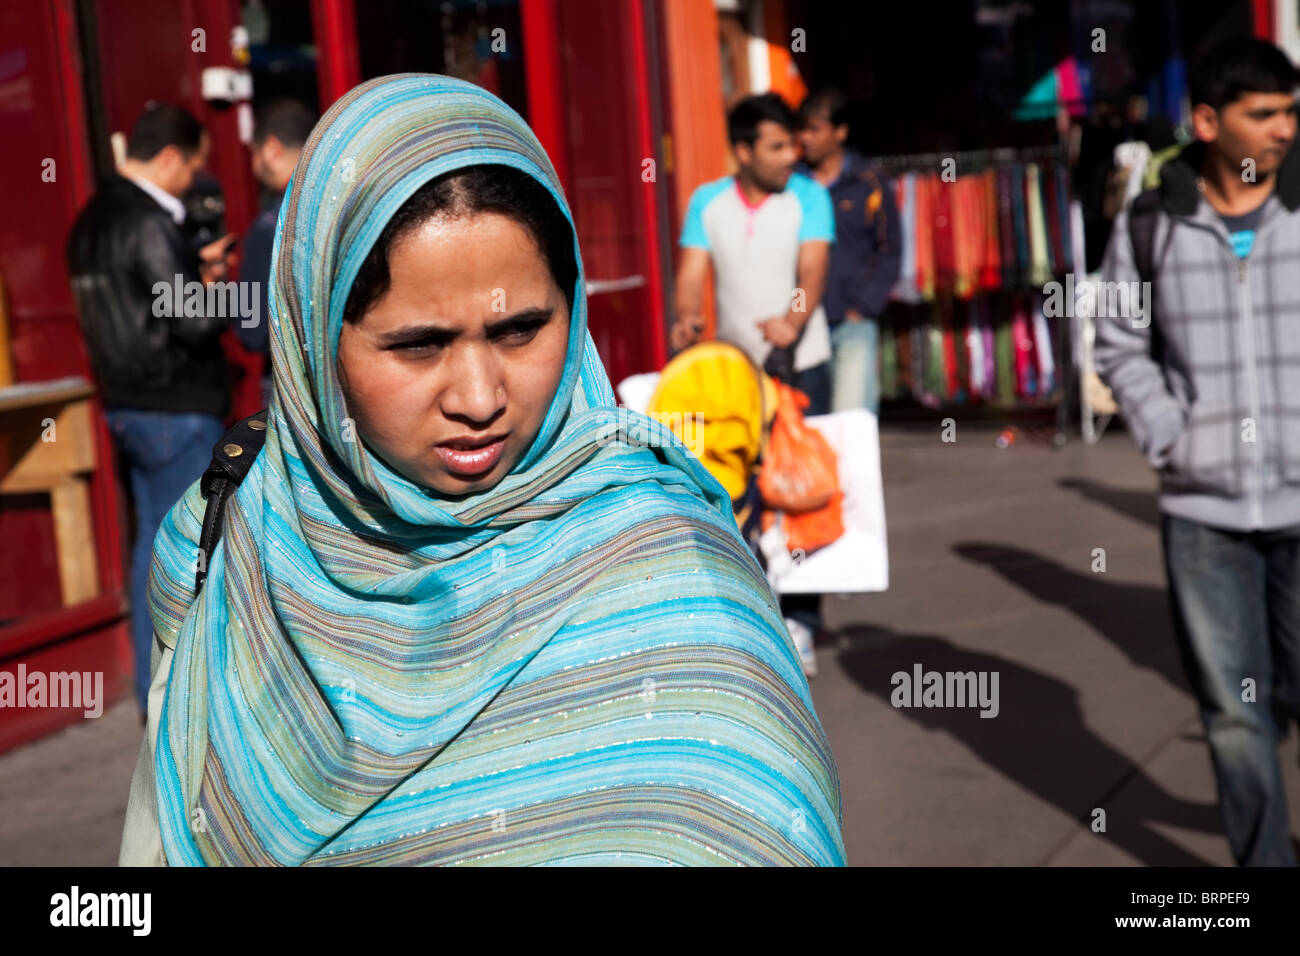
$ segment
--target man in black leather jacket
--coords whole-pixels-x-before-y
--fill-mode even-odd
[[[176,302],[175,289],[202,289],[203,280],[224,278],[224,249],[232,237],[227,236],[197,251],[190,247],[180,228],[186,213],[181,199],[206,161],[209,139],[197,120],[183,109],[163,105],[148,109],[133,128],[120,174],[109,178],[79,215],[71,231],[66,255],[84,339],[118,455],[129,477],[136,519],[131,578],[133,644],[136,658],[135,687],[142,713],[146,708],[153,629],[146,600],[153,539],[167,511],[204,470],[224,429],[222,420],[229,410],[228,368],[218,338],[230,320],[193,300]]]

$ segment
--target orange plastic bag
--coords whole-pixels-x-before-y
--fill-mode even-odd
[[[760,492],[766,505],[770,508],[791,512],[806,512],[825,506],[839,489],[836,456],[823,436],[805,423],[802,410],[809,404],[809,399],[802,393],[783,383],[777,381],[778,406],[758,478]]]
[[[826,505],[813,511],[798,513],[783,513],[783,522],[788,550],[792,553],[799,551],[806,555],[837,540],[845,531],[842,513],[843,494],[837,490]],[[766,511],[762,515],[761,528],[764,532],[775,522],[778,512]]]
[[[765,532],[776,520],[776,510],[784,513],[783,524],[789,550],[808,554],[838,539],[844,532],[842,513],[842,493],[839,488],[837,456],[822,434],[805,423],[802,413],[810,401],[804,394],[778,381],[778,407],[758,478],[760,493],[768,510],[762,515],[762,528]]]

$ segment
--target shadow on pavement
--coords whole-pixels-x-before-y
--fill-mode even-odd
[[[1171,625],[1167,591],[1162,587],[1124,583],[1114,578],[1114,572],[1078,572],[1053,560],[1013,546],[964,541],[953,546],[953,551],[964,559],[988,566],[1038,601],[1059,606],[1073,613],[1098,634],[1111,642],[1136,666],[1158,673],[1171,685],[1189,694]],[[1088,561],[1090,554],[1084,553],[1079,560]]]
[[[1095,807],[1107,809],[1107,830],[1095,838],[1111,841],[1147,865],[1207,865],[1207,861],[1173,843],[1151,826],[1158,823],[1217,833],[1222,828],[1216,805],[1190,802],[1170,793],[1086,726],[1075,689],[1065,683],[1003,657],[965,650],[938,636],[876,628],[852,628],[845,631],[850,645],[838,655],[845,673],[866,692],[890,703],[894,687],[890,677],[900,671],[910,674],[917,663],[927,672],[998,672],[999,714],[994,718],[981,718],[979,708],[899,707],[898,713],[929,730],[942,730],[958,740],[995,771],[1053,805],[1089,829]],[[1123,786],[1127,813],[1110,811],[1108,803]],[[1017,840],[1014,813],[1009,810],[1003,840]]]
[[[1156,494],[1152,491],[1139,491],[1112,487],[1086,479],[1074,477],[1068,477],[1058,480],[1058,486],[1076,491],[1083,497],[1111,508],[1119,513],[1157,529],[1160,525],[1160,515]]]

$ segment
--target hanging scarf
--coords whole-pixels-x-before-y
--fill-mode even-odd
[[[915,235],[917,288],[922,302],[934,301],[936,287],[935,218],[934,197],[939,181],[936,175],[919,176],[916,183],[916,222]]]
[[[1027,177],[1025,166],[1021,164],[1014,164],[1011,169],[1012,193],[1012,207],[1014,222],[1018,279],[1015,289],[1019,289],[1034,283],[1031,255],[1031,242],[1026,199]]]
[[[997,196],[996,170],[988,169],[981,176],[982,205],[981,212],[984,230],[979,279],[979,287],[983,292],[999,288],[1001,284],[1001,260],[998,230],[999,216]]]
[[[916,209],[916,194],[917,174],[909,172],[895,180],[899,213],[900,236],[899,240],[901,253],[898,279],[893,290],[893,298],[911,304],[920,303],[921,297],[917,286]]]
[[[1026,188],[1025,197],[1028,219],[1030,258],[1030,270],[1029,285],[1036,287],[1040,287],[1052,280],[1053,270],[1044,217],[1044,208],[1040,188],[1039,170],[1037,164],[1029,163],[1026,170]]]
[[[948,295],[952,293],[956,275],[956,251],[954,245],[954,206],[956,201],[957,183],[945,181],[937,177],[933,181],[933,211],[934,279],[936,295]]]
[[[155,544],[152,607],[159,638],[175,650],[157,743],[157,793],[163,846],[170,864],[451,863],[843,863],[838,776],[797,659],[762,572],[739,537],[726,494],[667,428],[617,406],[588,331],[580,261],[561,383],[531,449],[495,487],[453,501],[408,481],[349,435],[335,366],[343,309],[356,272],[389,218],[420,186],[443,173],[482,163],[515,166],[544,184],[573,225],[560,185],[540,143],[518,115],[479,86],[435,75],[406,74],[364,82],[339,100],[316,126],[295,169],[277,224],[270,309],[274,386],[264,447],[231,502],[200,600],[193,600],[194,543],[204,504],[195,485],[171,512]]]
[[[1005,290],[1013,289],[1019,285],[1019,272],[1014,210],[1012,169],[1007,168],[997,169],[998,232],[1000,244],[1000,262],[1002,273],[1000,287]]]

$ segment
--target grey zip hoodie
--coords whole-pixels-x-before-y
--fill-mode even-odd
[[[1252,249],[1245,259],[1235,256],[1224,221],[1197,190],[1196,179],[1205,152],[1195,143],[1163,166],[1155,224],[1152,285],[1145,309],[1104,309],[1106,285],[1098,296],[1096,359],[1098,373],[1111,388],[1140,449],[1161,477],[1160,505],[1163,512],[1209,525],[1237,530],[1271,529],[1300,523],[1300,213],[1300,161],[1293,147],[1279,170],[1274,190],[1265,202]],[[1141,288],[1127,222],[1131,207],[1118,216],[1102,266],[1103,282]]]

